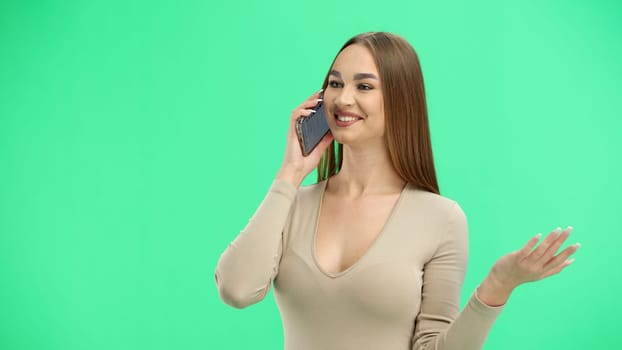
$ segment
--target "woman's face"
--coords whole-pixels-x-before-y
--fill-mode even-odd
[[[324,99],[327,121],[333,135],[339,143],[350,145],[362,145],[383,139],[385,130],[383,100],[380,78],[374,59],[368,49],[361,45],[355,44],[349,46],[339,53],[329,73],[328,84],[324,93]]]

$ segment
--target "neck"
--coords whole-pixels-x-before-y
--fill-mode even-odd
[[[406,182],[398,175],[394,169],[386,146],[358,148],[345,145],[343,147],[343,162],[339,173],[330,179],[330,191],[337,194],[349,197],[357,197],[369,194],[392,194],[401,192]]]

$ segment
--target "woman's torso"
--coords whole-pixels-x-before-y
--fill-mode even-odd
[[[366,229],[367,237],[357,249],[352,249],[348,256],[342,255],[341,261],[320,260],[316,254],[316,241],[320,209],[327,181],[299,189],[285,232],[285,244],[277,277],[274,282],[275,295],[283,320],[286,350],[297,349],[409,349],[416,317],[420,308],[423,268],[436,251],[445,226],[448,209],[453,202],[440,196],[419,190],[407,184],[388,212],[381,228],[374,233],[374,228]]]

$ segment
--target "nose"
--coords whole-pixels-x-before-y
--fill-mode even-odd
[[[336,106],[340,108],[343,107],[351,106],[353,105],[355,101],[354,97],[354,93],[350,88],[344,87],[343,87],[337,95],[334,102]]]

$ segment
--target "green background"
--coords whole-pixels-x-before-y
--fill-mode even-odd
[[[462,297],[463,304],[497,258],[522,246],[531,235],[569,224],[575,227],[569,243],[582,242],[576,262],[558,276],[518,288],[493,328],[485,349],[615,349],[620,326],[622,273],[620,269],[622,173],[620,161],[622,121],[622,4],[618,1],[324,1],[304,2],[282,1],[3,1],[0,11],[0,349],[281,349],[283,332],[272,294],[264,302],[239,311],[220,302],[212,275],[220,254],[242,229],[262,199],[280,165],[290,111],[318,88],[337,50],[351,35],[370,30],[392,31],[406,37],[418,51],[425,76],[434,149],[442,194],[458,201],[470,219],[471,257]]]

